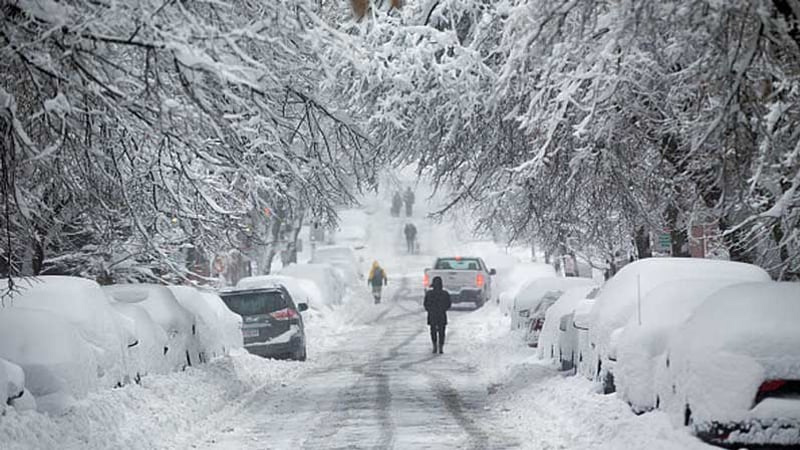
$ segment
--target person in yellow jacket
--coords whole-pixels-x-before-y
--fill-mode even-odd
[[[368,285],[372,287],[372,293],[376,304],[380,303],[382,287],[388,284],[388,279],[384,270],[379,264],[378,261],[374,261],[370,270],[367,281]]]

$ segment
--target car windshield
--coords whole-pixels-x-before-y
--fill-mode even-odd
[[[480,264],[477,258],[441,258],[437,260],[435,267],[436,270],[480,270]]]
[[[234,312],[242,316],[268,314],[283,309],[287,307],[287,301],[279,291],[266,291],[264,292],[227,293],[222,296],[224,303]]]

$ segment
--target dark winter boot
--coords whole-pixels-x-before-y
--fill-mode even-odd
[[[433,344],[433,348],[432,353],[435,354],[437,353],[437,346],[435,342]]]
[[[438,348],[438,352],[439,354],[443,354],[443,345],[440,345]]]

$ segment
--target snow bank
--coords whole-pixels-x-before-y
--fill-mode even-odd
[[[140,385],[128,385],[123,388],[98,391],[75,403],[68,414],[57,417],[9,409],[4,417],[0,418],[0,446],[5,450],[17,450],[37,448],[98,449],[122,448],[127,449],[189,448],[204,438],[198,434],[205,430],[217,430],[241,399],[259,389],[292,389],[289,381],[308,366],[289,362],[268,360],[236,350],[235,355],[218,359],[197,369],[191,367],[185,371],[144,378]]]
[[[770,380],[800,380],[800,327],[797,322],[800,315],[800,284],[788,282],[768,282],[739,284],[720,289],[707,298],[694,312],[686,323],[674,333],[668,344],[669,369],[666,384],[657,387],[665,400],[665,407],[677,423],[682,423],[688,405],[695,430],[701,430],[712,422],[759,424],[754,429],[773,424],[793,425],[795,440],[791,444],[800,444],[800,400],[796,397],[768,397],[759,403],[756,393],[763,382]],[[739,435],[740,442],[748,442],[746,436]]]
[[[122,284],[120,285],[107,286],[103,288],[114,301],[138,305],[145,309],[156,323],[166,332],[168,340],[166,354],[170,370],[179,370],[198,361],[199,345],[195,338],[196,326],[194,322],[194,315],[179,303],[172,292],[165,286],[150,284]]]
[[[545,321],[539,337],[538,348],[537,353],[540,358],[556,358],[558,355],[558,349],[560,329],[559,328],[562,316],[569,314],[574,312],[576,306],[592,292],[598,287],[590,285],[588,286],[581,286],[567,289],[549,309],[545,312]]]
[[[669,283],[657,287],[641,300],[641,325],[638,314],[634,314],[621,332],[618,342],[617,361],[615,368],[615,384],[623,399],[630,403],[635,411],[644,411],[654,408],[657,402],[655,387],[655,366],[666,349],[667,341],[671,333],[688,319],[692,312],[703,303],[710,294],[724,287],[738,283],[731,279],[711,279],[707,280],[684,280],[679,283]]]
[[[307,280],[314,282],[318,287],[321,294],[322,303],[328,305],[336,305],[341,304],[345,293],[345,286],[342,280],[333,267],[328,264],[292,264],[282,269],[279,274]]]
[[[25,376],[25,388],[34,395],[41,411],[56,414],[63,413],[73,404],[76,398],[82,398],[98,387],[101,370],[96,359],[97,352],[83,339],[79,330],[73,325],[59,316],[49,311],[26,308],[16,306],[0,308],[0,358],[10,361],[23,369]]]
[[[612,332],[626,325],[636,310],[637,298],[643,298],[659,286],[668,283],[682,282],[683,280],[704,279],[753,280],[768,281],[771,277],[762,269],[753,265],[727,261],[687,258],[648,258],[626,265],[604,285],[596,299],[590,320],[589,338],[593,348],[591,359],[598,362],[606,358],[609,350],[609,340]]]
[[[116,315],[112,309],[104,292],[96,282],[84,278],[61,276],[42,276],[35,279],[20,279],[16,281],[21,293],[13,299],[13,307],[22,307],[50,312],[72,324],[81,336],[93,349],[98,366],[99,384],[110,388],[124,382],[127,371],[123,357],[128,339],[124,329],[120,329]]]

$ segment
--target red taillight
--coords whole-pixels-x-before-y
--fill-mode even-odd
[[[427,288],[429,285],[429,276],[426,272],[423,277],[423,287]]]
[[[480,288],[485,284],[483,283],[485,282],[483,274],[478,273],[476,277],[476,285],[479,289]]]
[[[281,310],[274,312],[270,314],[274,319],[279,320],[287,320],[296,319],[300,317],[297,311],[291,308],[286,308]]]
[[[761,394],[777,391],[785,385],[786,385],[786,380],[769,380],[764,382],[763,382],[759,388],[758,393]]]

